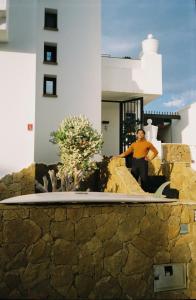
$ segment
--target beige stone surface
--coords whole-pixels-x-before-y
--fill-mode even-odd
[[[191,258],[191,252],[189,246],[186,244],[178,245],[175,247],[171,249],[171,257],[172,261],[176,263],[180,263],[184,262],[186,263],[190,262]]]
[[[50,228],[51,232],[51,236],[56,239],[58,238],[61,239],[63,238],[65,240],[70,241],[74,240],[74,236],[75,232],[74,233],[75,227],[74,229],[74,224],[69,221],[65,222],[54,222],[52,223]]]
[[[190,149],[188,145],[178,144],[163,144],[163,160],[155,159],[149,163],[149,175],[164,175],[170,183],[170,187],[179,190],[179,199],[188,201],[192,200],[196,201],[196,171],[192,169],[190,164],[191,160]]]
[[[66,219],[66,211],[63,210],[59,208],[58,207],[55,211],[55,221],[60,222],[61,221],[65,221]]]
[[[77,275],[75,280],[75,284],[77,292],[77,296],[78,294],[79,298],[82,298],[84,299],[87,298],[87,300],[90,293],[94,288],[95,282],[92,277],[87,275],[81,274],[79,275]]]
[[[70,288],[73,282],[74,278],[74,274],[73,274],[71,266],[67,266],[63,265],[64,266],[56,266],[52,268],[51,274],[51,278],[50,282],[53,288],[58,291],[60,295],[66,296],[68,291]]]
[[[180,218],[175,216],[171,216],[168,221],[168,238],[169,240],[173,239],[177,237],[180,231]]]
[[[191,154],[189,146],[185,144],[162,144],[163,153],[163,157],[166,161],[175,162],[191,162]]]
[[[171,259],[170,252],[166,250],[161,250],[163,251],[159,251],[155,254],[154,259],[154,264],[164,264],[168,263],[169,264]]]
[[[28,245],[32,243],[37,241],[41,235],[41,230],[39,226],[34,222],[31,220],[25,220],[17,219],[10,221],[6,221],[4,227],[4,232],[5,242],[10,243],[23,243],[26,245]]]
[[[118,228],[118,219],[116,217],[115,213],[108,215],[110,216],[105,224],[97,228],[96,233],[97,237],[102,241],[108,240],[112,238],[116,233]]]
[[[106,277],[101,278],[101,280],[96,283],[95,290],[96,299],[115,299],[120,299],[121,291],[121,289],[119,283],[117,279],[110,276],[106,276]]]
[[[46,244],[46,242],[42,239],[40,239],[34,244],[30,246],[27,250],[27,258],[29,262],[34,262],[34,263],[42,261],[47,259]]]
[[[187,224],[191,222],[190,215],[188,207],[184,206],[182,210],[181,217],[181,223]]]
[[[21,277],[21,280],[24,288],[28,288],[27,289],[35,287],[37,284],[45,280],[48,280],[49,278],[49,271],[48,273],[49,268],[49,264],[48,262],[44,263],[46,262],[38,264],[33,264],[29,263],[26,268],[24,272]]]
[[[108,273],[114,277],[115,277],[121,273],[121,271],[125,264],[127,257],[128,254],[126,250],[124,249],[122,249],[115,253],[111,256],[109,256],[105,257],[104,262],[104,268]]]
[[[125,163],[125,159],[119,158],[113,158],[108,165],[109,177],[105,191],[106,192],[122,193],[132,195],[139,194],[144,195],[145,193],[126,167]]]
[[[143,278],[142,275],[129,276],[125,276],[125,275],[121,273],[119,276],[119,280],[120,284],[121,285],[126,296],[126,298],[131,299],[142,299],[146,296],[147,292],[147,284]],[[148,294],[149,296],[149,292],[148,290]],[[149,299],[151,299],[150,297]]]
[[[53,258],[56,265],[73,265],[78,263],[78,251],[77,246],[75,243],[66,241],[62,239],[57,239],[54,244],[53,249]]]
[[[24,169],[23,169],[19,172],[11,174],[9,174],[0,179],[0,200],[6,199],[7,198],[16,196],[21,195],[34,193],[35,191],[35,165],[33,164],[28,167]]]
[[[85,244],[85,252],[87,253],[89,252],[91,254],[95,253],[100,249],[102,248],[102,244],[100,240],[95,236],[93,237],[92,238],[92,239]]]
[[[77,240],[82,241],[89,241],[93,236],[96,230],[96,225],[94,219],[90,217],[89,219],[85,218],[78,221],[75,226],[75,235]]]
[[[125,265],[122,270],[122,272],[126,275],[142,273],[149,269],[151,264],[151,259],[144,254],[141,248],[140,250],[139,250],[131,244],[128,244],[127,249],[128,247],[128,257]]]
[[[94,299],[106,300],[120,299],[191,299],[195,295],[196,279],[196,227],[193,217],[196,206],[195,202],[189,203],[181,203],[133,204],[126,205],[118,204],[109,205],[97,204],[92,206],[75,204],[74,206],[69,204],[62,206],[55,205],[45,206],[18,206],[0,205],[0,213],[2,236],[0,248],[0,297],[14,299],[18,297],[22,299],[54,299],[58,300],[65,299],[75,300]],[[154,293],[153,288],[153,264],[168,264],[170,263],[184,263],[187,267],[187,288],[183,290],[170,291]],[[189,230],[188,234],[180,234],[180,224],[188,224]],[[71,218],[74,214],[75,218]]]

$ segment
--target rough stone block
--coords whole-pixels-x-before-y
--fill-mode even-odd
[[[53,249],[53,258],[55,265],[73,265],[78,263],[78,249],[76,244],[66,241],[62,239],[57,239],[54,244]]]
[[[92,238],[95,233],[96,229],[96,225],[94,219],[91,217],[87,219],[85,218],[82,219],[76,223],[75,228],[75,239],[78,241],[88,241]]]
[[[57,239],[58,238],[68,240],[66,241],[71,241],[75,239],[75,235],[74,224],[72,222],[68,221],[66,222],[52,222],[51,225],[51,235],[52,237]]]
[[[26,220],[16,219],[18,220],[7,221],[5,222],[4,229],[5,242],[10,243],[21,243],[27,245],[29,245],[37,241],[41,235],[41,230],[39,226],[32,221],[30,220]]]

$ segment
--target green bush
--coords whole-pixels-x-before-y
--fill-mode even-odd
[[[73,190],[77,190],[81,181],[85,180],[96,168],[96,163],[93,159],[94,155],[100,153],[103,144],[103,140],[102,135],[97,132],[92,126],[92,125],[85,116],[74,116],[65,118],[60,125],[57,131],[51,133],[51,137],[50,141],[55,144],[58,144],[59,148],[60,156],[60,160],[61,164],[58,166],[58,170],[57,177],[61,179],[61,182],[64,182],[65,190],[69,191]]]

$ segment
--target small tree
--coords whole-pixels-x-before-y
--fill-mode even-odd
[[[97,132],[92,126],[86,117],[82,116],[66,117],[60,125],[57,131],[51,133],[51,143],[58,144],[60,153],[60,160],[61,164],[58,166],[58,170],[57,177],[61,179],[61,183],[64,183],[66,191],[77,190],[79,187],[80,182],[87,178],[96,168],[96,162],[92,160],[94,155],[99,153],[102,147],[103,141],[102,135]]]

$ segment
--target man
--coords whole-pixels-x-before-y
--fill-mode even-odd
[[[120,157],[124,158],[132,153],[133,155],[132,164],[132,168],[131,172],[134,177],[138,182],[139,176],[141,180],[141,187],[142,187],[144,191],[148,191],[147,183],[148,179],[148,161],[153,159],[157,156],[158,152],[156,148],[154,147],[152,143],[148,142],[145,138],[145,131],[142,129],[138,129],[136,133],[136,138],[137,138],[136,142],[132,143],[128,149],[124,152],[116,157]],[[147,157],[148,153],[150,150],[154,153],[150,159]]]

